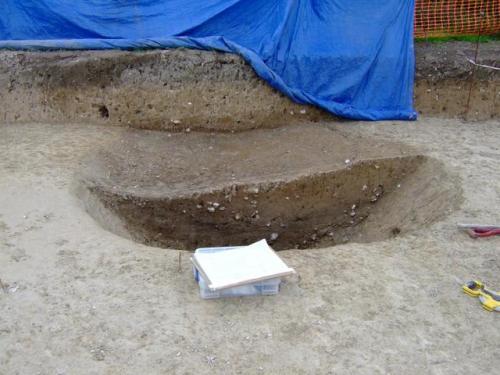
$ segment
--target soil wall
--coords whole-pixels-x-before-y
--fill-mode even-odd
[[[319,109],[295,104],[256,76],[251,67],[238,56],[213,52],[175,49],[146,51],[85,51],[37,52],[0,51],[0,123],[31,122],[72,123],[95,123],[130,126],[138,128],[180,130],[193,129],[239,130],[264,127],[274,127],[309,120],[315,121],[335,118]],[[451,117],[464,116],[471,79],[472,66],[464,56],[474,57],[474,44],[457,42],[441,44],[417,44],[417,66],[415,92],[416,108],[423,115]],[[479,67],[475,74],[468,118],[480,120],[500,117],[500,72]],[[489,65],[499,64],[500,43],[480,44],[480,62]]]

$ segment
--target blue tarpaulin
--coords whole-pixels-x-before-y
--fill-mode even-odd
[[[353,119],[377,120],[388,119],[415,120],[416,114],[412,107],[414,72],[413,22],[414,0],[70,0],[0,0],[0,48],[19,49],[128,49],[184,47],[225,51],[239,54],[251,64],[259,76],[297,102],[317,105],[337,115]]]

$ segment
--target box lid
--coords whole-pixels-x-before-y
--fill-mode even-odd
[[[268,279],[289,275],[295,273],[294,269],[287,266],[268,244],[266,240],[264,239],[248,246],[230,248],[224,251],[216,252],[196,252],[191,259],[193,263],[205,280],[211,290],[218,290],[246,284]]]

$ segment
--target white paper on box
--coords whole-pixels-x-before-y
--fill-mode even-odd
[[[234,248],[226,251],[211,253],[194,253],[192,260],[195,266],[201,273],[211,290],[218,290],[277,277],[289,275],[295,273],[294,269],[287,266],[269,246],[265,239],[248,246]]]

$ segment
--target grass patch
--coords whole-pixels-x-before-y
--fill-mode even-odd
[[[479,36],[475,35],[470,35],[466,36],[453,36],[439,37],[417,38],[416,41],[419,42],[443,43],[447,42],[456,41],[477,42]],[[500,34],[493,35],[481,35],[479,38],[479,42],[484,43],[498,41],[500,41]]]

